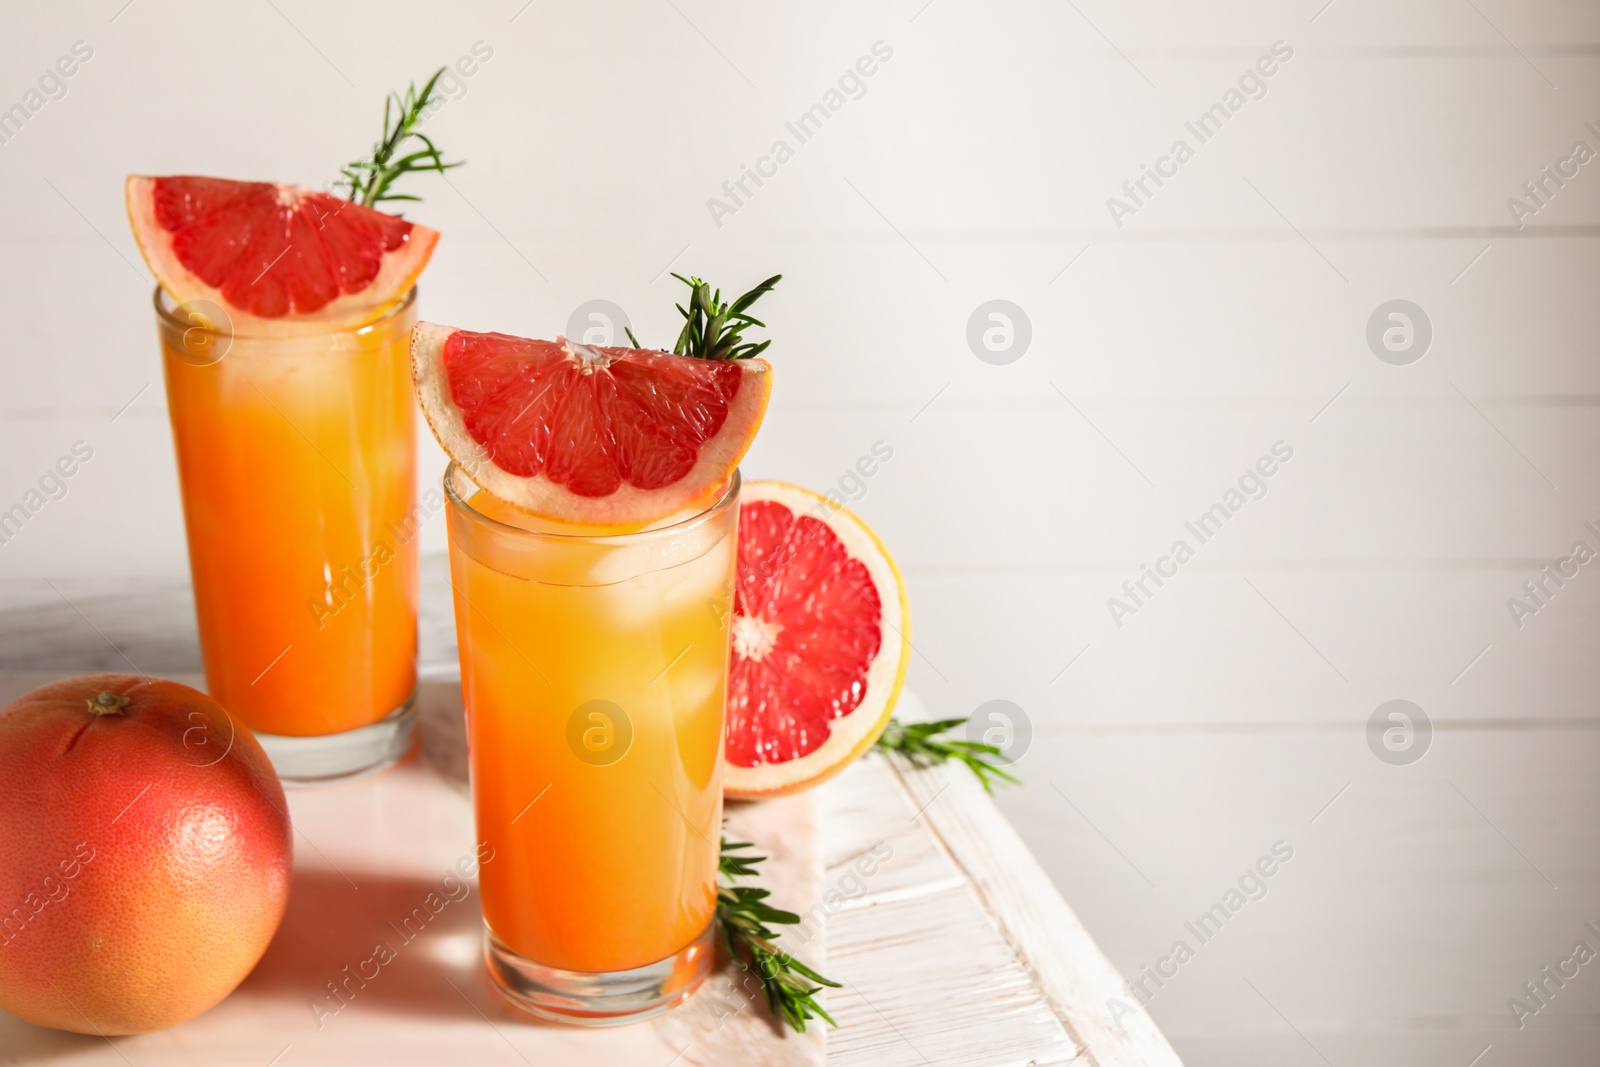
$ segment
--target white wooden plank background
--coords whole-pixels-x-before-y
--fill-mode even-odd
[[[471,161],[414,213],[446,233],[422,294],[424,316],[471,326],[551,334],[583,300],[613,299],[649,338],[671,330],[669,264],[734,284],[784,270],[768,314],[779,331],[776,397],[746,472],[828,487],[878,439],[896,449],[856,505],[901,557],[917,622],[913,682],[934,713],[963,714],[996,697],[1024,707],[1035,738],[1002,805],[1089,930],[1124,972],[1152,962],[1275,839],[1299,850],[1270,892],[1160,991],[1148,1009],[1190,1065],[1586,1063],[1600,1019],[1600,983],[1586,973],[1518,1031],[1505,1002],[1600,916],[1594,841],[1598,578],[1588,570],[1519,631],[1504,601],[1600,516],[1596,268],[1600,263],[1600,174],[1590,165],[1520,232],[1504,202],[1600,119],[1600,8],[1567,0],[1358,0],[1181,4],[907,1],[766,8],[716,0],[388,4],[384,14],[302,0],[220,7],[191,0],[99,0],[10,13],[0,41],[0,101],[12,101],[77,38],[96,55],[0,154],[0,301],[14,341],[0,367],[0,506],[13,502],[74,439],[92,442],[97,458],[0,553],[0,583],[11,602],[55,602],[15,655],[47,660],[52,635],[78,626],[44,578],[72,597],[104,581],[181,577],[185,561],[145,278],[121,216],[121,174],[186,170],[319,181],[370,138],[378,94],[482,39],[496,54],[434,121],[443,143]],[[1149,606],[1117,630],[1104,601],[1280,437],[1297,457]],[[1120,231],[1104,201],[1280,38],[1295,58]],[[829,125],[720,229],[704,203],[879,38],[896,53]],[[1439,726],[1432,752],[1409,768],[1380,764],[1361,736],[1372,709],[1395,696],[1418,701]],[[1433,350],[1411,367],[1380,364],[1362,337],[1369,312],[1395,296],[1421,303],[1436,327]],[[1033,321],[1033,347],[1009,367],[979,363],[963,340],[970,311],[996,296],[1021,304]],[[163,646],[154,633],[128,647],[136,659]]]

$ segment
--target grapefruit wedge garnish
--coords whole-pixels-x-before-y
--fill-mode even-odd
[[[724,793],[738,797],[774,796],[810,788],[837,773],[873,746],[888,722],[902,686],[910,655],[906,596],[897,567],[876,535],[850,512],[809,490],[775,481],[753,481],[742,487],[724,765]]]
[[[418,323],[412,335],[413,374],[421,407],[442,447],[482,490],[539,517],[593,527],[636,528],[688,509],[709,506],[748,449],[762,420],[770,392],[770,366],[763,359],[707,360],[655,351],[582,345],[565,339],[536,340]]]
[[[126,183],[127,209],[137,244],[162,288],[180,303],[203,298],[223,306],[237,320],[267,320],[273,323],[361,323],[376,317],[403,298],[427,263],[439,236],[436,231],[319,191],[293,185],[187,176],[152,177],[129,176]]]

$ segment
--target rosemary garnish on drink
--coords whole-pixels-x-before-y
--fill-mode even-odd
[[[374,207],[386,201],[418,201],[420,197],[388,191],[394,182],[405,174],[417,171],[436,171],[442,174],[448,169],[462,165],[463,161],[445,162],[439,149],[418,128],[428,109],[439,100],[433,93],[445,68],[441,67],[425,84],[420,93],[412,82],[404,93],[391,93],[386,97],[382,139],[374,144],[369,158],[351,162],[342,169],[341,178],[336,184],[347,189],[347,199],[366,207]],[[419,142],[423,147],[398,155],[409,142]]]
[[[774,275],[729,303],[722,302],[720,291],[697,277],[686,277],[673,273],[673,277],[690,287],[689,306],[675,305],[685,321],[672,349],[672,353],[710,360],[733,360],[750,358],[760,354],[771,344],[770,339],[756,343],[743,341],[742,332],[750,326],[765,328],[765,324],[747,313],[750,307],[781,280],[782,275]],[[634,347],[643,347],[629,330],[627,334]]]
[[[779,935],[766,924],[799,924],[799,916],[764,903],[770,892],[757,887],[732,885],[734,879],[759,875],[754,867],[768,857],[737,854],[753,846],[747,842],[732,842],[724,835],[721,840],[720,875],[717,910],[731,957],[759,975],[771,1013],[782,1017],[796,1032],[805,1032],[808,1020],[819,1017],[832,1025],[837,1025],[814,997],[823,987],[840,988],[839,984],[821,975],[778,947],[773,940]]]

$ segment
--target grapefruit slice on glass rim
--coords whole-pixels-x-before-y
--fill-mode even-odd
[[[357,324],[372,320],[399,302],[414,285],[440,237],[436,231],[319,191],[293,185],[188,176],[149,177],[133,175],[126,180],[126,207],[139,248],[161,287],[179,303],[205,299],[223,307],[234,320],[268,332],[292,324]]]
[[[732,797],[755,798],[782,795],[813,787],[841,770],[870,749],[887,725],[903,684],[910,656],[907,601],[899,571],[878,537],[850,511],[809,490],[777,481],[751,481],[742,487],[724,764],[724,793]]]
[[[421,408],[441,446],[482,490],[537,517],[596,528],[633,529],[712,503],[749,448],[765,412],[771,388],[770,366],[764,359],[708,360],[650,350],[587,346],[561,338],[551,341],[461,330],[423,322],[414,326],[412,340],[413,375]]]

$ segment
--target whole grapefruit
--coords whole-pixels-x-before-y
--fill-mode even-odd
[[[0,710],[0,1007],[35,1024],[88,1034],[127,1035],[169,1027],[216,1005],[240,983],[262,955],[284,915],[291,875],[292,840],[284,793],[269,761],[252,734],[207,696],[185,685],[134,675],[96,673],[38,687]]]

